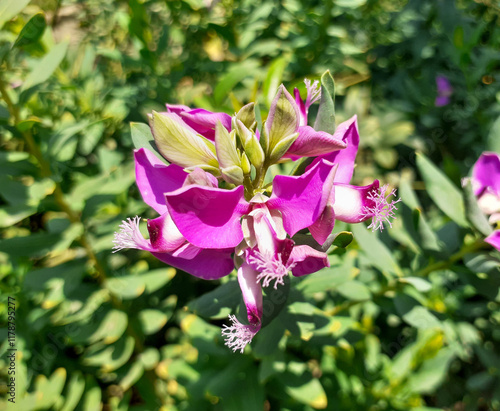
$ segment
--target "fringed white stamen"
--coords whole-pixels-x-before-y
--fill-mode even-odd
[[[257,276],[257,282],[262,281],[262,287],[268,287],[273,280],[274,282],[274,289],[277,289],[277,284],[284,285],[284,277],[288,275],[288,273],[295,265],[295,263],[284,265],[281,256],[279,253],[277,259],[257,251],[253,255],[249,256],[249,262],[256,265],[256,267],[259,272]]]
[[[142,217],[136,216],[136,217],[127,219],[122,221],[119,232],[115,232],[115,236],[113,241],[114,245],[113,249],[113,253],[122,250],[126,248],[145,249],[146,250],[150,248],[148,240],[145,239],[141,233],[139,227],[139,223]]]
[[[306,103],[305,101],[306,110],[314,103],[320,99],[321,95],[321,87],[319,86],[319,82],[320,81],[316,80],[311,84],[311,80],[307,79],[303,79],[306,86],[307,92]]]
[[[224,325],[221,331],[221,333],[225,340],[225,344],[235,352],[239,350],[242,354],[246,345],[250,344],[253,338],[258,331],[259,327],[257,326],[247,325],[240,323],[234,315],[229,315],[229,319],[231,322],[231,326]]]
[[[379,229],[381,232],[384,228],[384,222],[387,222],[392,229],[392,224],[391,220],[396,218],[394,211],[397,210],[396,204],[401,201],[401,198],[389,202],[388,198],[392,196],[396,197],[396,189],[394,189],[387,195],[385,195],[389,185],[387,184],[378,189],[375,189],[368,193],[367,199],[373,202],[374,206],[370,207],[366,206],[363,209],[363,216],[368,217],[372,217],[372,221],[368,228],[374,232]]]

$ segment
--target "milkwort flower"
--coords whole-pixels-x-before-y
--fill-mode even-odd
[[[492,152],[484,152],[479,158],[473,167],[472,176],[472,186],[474,194],[477,198],[479,208],[484,214],[488,215],[490,224],[495,225],[500,228],[500,154]],[[495,229],[485,240],[485,241],[500,251],[500,229]]]
[[[159,153],[172,164],[168,165],[144,147],[135,151],[136,179],[142,197],[160,216],[147,222],[149,239],[144,238],[139,229],[140,217],[124,221],[115,235],[115,252],[124,248],[135,248],[148,251],[164,262],[203,279],[217,279],[227,275],[235,268],[247,311],[247,324],[243,324],[233,314],[229,318],[231,324],[224,326],[222,333],[229,347],[242,352],[262,326],[263,287],[280,287],[290,272],[295,276],[303,276],[329,266],[328,257],[324,250],[336,219],[354,224],[372,218],[371,229],[381,229],[394,215],[396,201],[387,201],[385,185],[380,190],[378,180],[366,187],[349,186],[359,142],[356,117],[340,124],[333,134],[306,125],[309,108],[321,95],[317,83],[306,80],[307,96],[304,102],[296,89],[294,100],[282,84],[278,89],[267,118],[259,131],[252,102],[233,115],[167,104],[167,111],[150,115],[151,130]],[[265,184],[267,171],[278,162],[303,157],[316,157],[299,175],[276,175],[271,184]],[[313,241],[302,241],[306,232],[311,234]]]

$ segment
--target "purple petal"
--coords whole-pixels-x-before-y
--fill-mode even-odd
[[[244,263],[238,270],[238,280],[242,293],[247,312],[248,322],[253,325],[260,324],[263,310],[263,301],[261,284],[257,280],[258,272],[252,269],[248,264]]]
[[[179,257],[175,257],[166,253],[152,253],[155,257],[169,265],[184,271],[192,275],[203,279],[210,280],[218,279],[227,275],[233,270],[234,264],[231,255],[232,250],[209,250],[203,249],[193,258],[188,259]]]
[[[440,107],[448,105],[450,102],[450,97],[446,96],[437,96],[435,100],[435,105],[436,107]]]
[[[204,109],[190,109],[189,107],[181,105],[173,105],[167,104],[168,111],[179,115],[183,119],[185,123],[198,133],[211,140],[214,141],[215,133],[215,126],[218,120],[230,131],[231,129],[231,116],[225,113],[219,112],[215,113]]]
[[[499,251],[500,251],[500,230],[495,230],[494,232],[487,237],[486,236],[485,242],[486,242],[491,245]]]
[[[305,104],[300,95],[300,90],[299,92],[298,88],[294,88],[294,91],[295,101],[299,109],[300,115],[300,121],[298,125],[303,126],[307,125],[308,120],[307,117],[307,113],[306,109]]]
[[[370,193],[379,188],[379,181],[375,180],[372,184],[365,186],[357,186],[346,184],[335,184],[333,189],[335,197],[335,202],[333,207],[335,215],[335,219],[349,223],[360,223],[374,216],[366,212],[367,210],[372,208],[375,206],[374,202],[370,198]]]
[[[332,232],[335,225],[335,214],[333,205],[328,202],[323,211],[319,217],[312,225],[308,227],[310,232],[312,236],[320,245],[324,244],[328,237]]]
[[[472,178],[473,189],[476,196],[481,194],[486,190],[491,192],[500,197],[500,155],[492,152],[484,152],[479,158],[473,167]]]
[[[331,162],[339,164],[334,180],[335,183],[349,183],[353,175],[355,160],[357,154],[359,143],[359,136],[357,122],[357,115],[342,123],[337,127],[333,136],[337,140],[342,140],[347,146],[345,149],[333,152],[319,157],[313,161],[309,168],[316,164],[321,158]]]
[[[185,239],[175,225],[167,210],[162,216],[155,219],[148,220],[147,227],[149,232],[151,245],[156,252],[171,252],[175,250],[185,243]]]
[[[438,94],[442,95],[446,95],[450,96],[453,91],[453,89],[447,77],[443,76],[437,76],[436,78],[436,82]]]
[[[305,245],[296,245],[291,252],[290,259],[295,265],[292,269],[292,274],[295,276],[301,276],[309,274],[330,266],[327,254],[323,252],[316,250],[309,246]]]
[[[321,159],[317,164],[300,176],[289,176],[279,175],[274,178],[272,196],[266,204],[269,209],[274,209],[278,210],[282,213],[284,228],[291,237],[298,231],[304,228],[311,226],[318,218],[322,212],[329,198],[335,173],[335,168],[333,164]]]
[[[168,209],[178,229],[189,242],[199,247],[213,249],[234,247],[240,243],[243,238],[243,234],[240,222],[240,218],[249,211],[250,206],[243,197],[245,187],[239,186],[232,190],[227,190],[198,186],[188,186],[173,192],[167,193],[166,197]]]
[[[135,168],[137,185],[145,203],[146,203],[154,209],[160,214],[164,214],[167,210],[164,193],[176,190],[182,186],[188,174],[183,171],[182,167],[172,164],[167,166],[162,162],[152,153],[146,149],[142,148],[134,152],[135,160]]]
[[[299,135],[298,137],[284,156],[295,160],[301,157],[312,157],[331,153],[346,148],[346,144],[342,140],[335,136],[323,131],[317,131],[309,126],[302,126],[298,128]]]

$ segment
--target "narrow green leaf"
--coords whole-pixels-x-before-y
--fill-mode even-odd
[[[65,57],[69,43],[65,41],[54,46],[41,60],[39,60],[27,77],[22,87],[23,91],[42,83],[49,79],[50,77],[59,66]]]
[[[18,37],[15,42],[13,47],[22,47],[38,41],[41,37],[46,27],[46,22],[44,14],[40,12],[34,15],[26,24],[21,31]]]
[[[460,191],[437,166],[432,163],[424,154],[417,153],[417,166],[425,183],[428,194],[439,208],[450,218],[462,227],[468,226],[465,216],[465,209],[463,200]]]
[[[10,20],[25,8],[30,1],[31,0],[0,0],[0,29],[4,24],[4,23]]]
[[[288,63],[287,59],[283,57],[279,57],[272,62],[269,67],[266,78],[263,85],[263,93],[266,99],[267,106],[270,106],[277,90],[282,81],[283,75]]]
[[[144,148],[150,151],[155,154],[158,158],[166,164],[169,164],[167,160],[160,154],[155,142],[149,125],[143,123],[139,123],[131,122],[130,124],[132,141],[136,149]]]
[[[476,196],[474,194],[472,187],[472,183],[470,179],[466,179],[464,184],[463,191],[466,214],[467,218],[477,230],[483,234],[483,235],[488,236],[493,230],[486,217],[480,209],[478,205]]]

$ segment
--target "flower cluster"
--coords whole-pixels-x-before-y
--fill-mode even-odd
[[[489,216],[489,220],[490,224],[499,226],[500,222],[500,155],[492,152],[485,152],[480,157],[473,167],[472,178],[472,186],[474,193],[477,198],[479,207],[485,214]],[[500,251],[500,229],[496,229],[484,240]]]
[[[309,107],[320,98],[320,84],[306,80],[307,95],[304,101],[296,88],[294,99],[281,84],[271,105],[267,119],[259,130],[252,102],[233,115],[167,104],[167,112],[153,112],[149,119],[156,147],[170,165],[166,165],[156,155],[144,148],[135,151],[136,180],[144,201],[158,212],[160,217],[146,221],[150,239],[144,239],[139,230],[139,217],[122,222],[121,230],[115,236],[115,250],[134,248],[148,251],[164,262],[203,279],[217,279],[227,275],[235,268],[246,307],[248,324],[243,324],[234,316],[230,316],[231,325],[223,327],[222,333],[228,346],[241,352],[261,328],[263,305],[262,287],[280,287],[290,272],[295,276],[303,276],[330,266],[326,251],[332,241],[332,232],[336,220],[355,224],[373,218],[370,228],[383,230],[383,222],[391,223],[397,201],[389,201],[395,191],[386,192],[387,186],[379,187],[378,181],[362,187],[350,185],[359,142],[359,135],[355,116],[337,127],[334,133],[318,130],[308,124]],[[293,175],[277,175],[269,185],[264,183],[270,166],[279,162],[301,159],[310,158]]]

